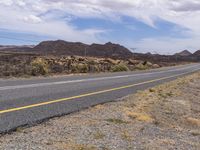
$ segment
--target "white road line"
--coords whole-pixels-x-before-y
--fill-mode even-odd
[[[155,72],[150,73],[146,73],[130,75],[115,76],[111,77],[102,77],[96,78],[84,79],[76,80],[62,81],[54,82],[44,83],[30,84],[22,85],[8,86],[0,87],[0,91],[6,90],[10,90],[26,88],[32,88],[36,87],[49,86],[65,84],[72,83],[77,83],[91,81],[96,81],[103,80],[116,79],[132,77],[140,76],[151,75],[162,73],[166,73],[176,71],[184,70],[188,68],[192,68],[197,66],[199,65],[194,65],[196,66],[190,66],[188,67],[175,69],[171,70]]]

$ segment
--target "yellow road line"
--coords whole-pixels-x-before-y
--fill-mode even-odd
[[[89,93],[76,96],[69,97],[67,98],[63,98],[55,100],[47,101],[49,102],[44,102],[36,104],[29,105],[21,107],[13,108],[5,110],[1,110],[0,113],[0,114],[4,114],[6,113],[18,111],[31,108],[47,105],[61,102],[75,99],[91,96],[104,93],[120,90],[133,87],[146,84],[155,82],[168,79],[176,77],[190,73],[194,72],[195,70],[191,72],[188,72],[176,75],[165,77],[157,79],[147,81],[139,83],[128,85],[110,89],[100,91]]]

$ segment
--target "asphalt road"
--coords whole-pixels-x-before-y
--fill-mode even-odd
[[[33,125],[39,123],[45,120],[56,116],[60,116],[84,109],[94,105],[116,100],[130,94],[134,93],[139,90],[141,90],[166,82],[173,80],[177,78],[200,70],[200,64],[190,64],[188,65],[145,71],[131,72],[110,73],[87,75],[80,75],[68,76],[45,78],[24,79],[0,80],[0,133],[3,133],[15,130],[18,126]]]

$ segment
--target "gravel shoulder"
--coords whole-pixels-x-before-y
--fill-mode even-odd
[[[0,149],[4,150],[17,149],[66,150],[114,150],[112,149],[123,150],[143,149],[147,150],[158,149],[166,150],[170,149],[191,150],[199,150],[200,146],[200,73],[196,73],[186,77],[148,89],[144,91],[139,91],[135,94],[124,98],[121,101],[98,105],[89,109],[69,115],[53,119],[36,126],[28,128],[18,128],[16,132],[0,136]]]

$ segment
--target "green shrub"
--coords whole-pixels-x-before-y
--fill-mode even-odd
[[[117,65],[116,65],[111,68],[112,72],[118,72],[125,71],[129,71],[129,68],[124,64],[119,64]]]
[[[48,63],[45,59],[41,58],[37,58],[31,62],[31,68],[32,66],[31,73],[31,74],[35,76],[40,75],[45,75],[49,73],[49,67]]]

